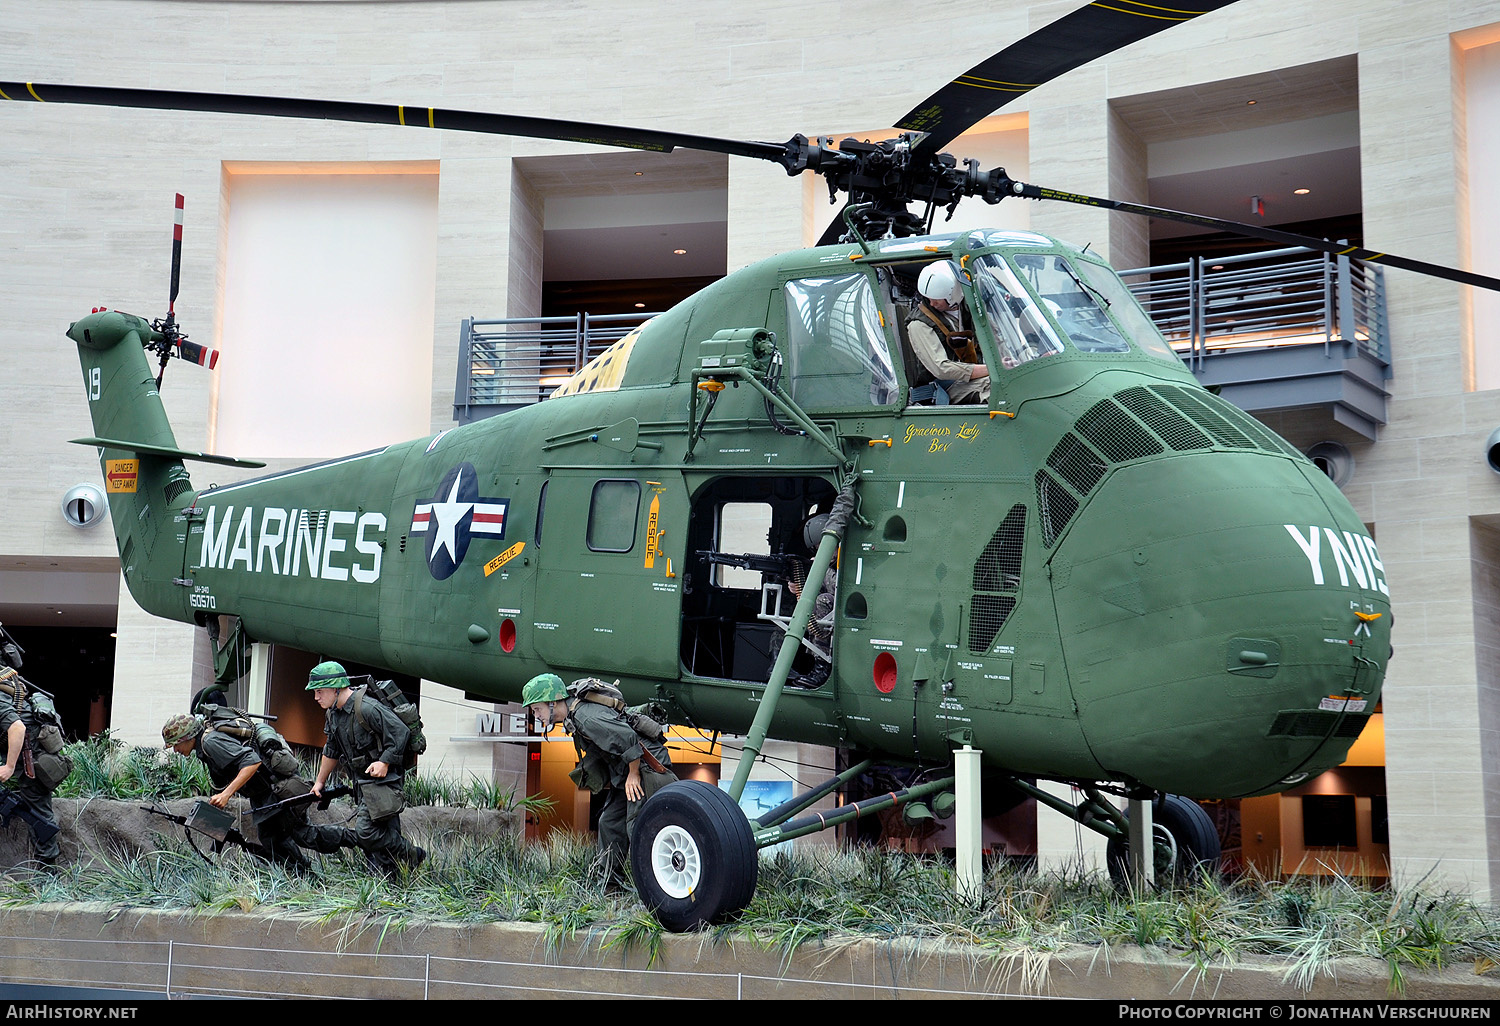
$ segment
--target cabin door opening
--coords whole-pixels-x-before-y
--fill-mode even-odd
[[[686,675],[764,684],[771,675],[789,619],[804,586],[819,587],[806,581],[821,533],[806,538],[808,520],[831,509],[836,492],[831,482],[819,477],[716,477],[697,489],[692,501],[686,558],[687,578],[683,591],[681,658]],[[793,665],[790,686],[819,687],[830,677],[832,624],[814,624]]]

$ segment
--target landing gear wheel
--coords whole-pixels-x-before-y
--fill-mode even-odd
[[[750,903],[758,877],[758,853],[747,817],[726,792],[702,782],[690,780],[672,783],[653,794],[636,818],[631,844],[632,874],[642,901],[666,929],[679,932],[730,918]]]
[[[1220,867],[1222,846],[1212,819],[1196,802],[1177,795],[1167,795],[1151,803],[1154,841],[1154,874],[1158,886],[1180,885],[1192,881],[1202,872],[1217,873]],[[1120,837],[1108,840],[1106,858],[1110,878],[1118,889],[1128,890],[1130,880],[1128,839]]]

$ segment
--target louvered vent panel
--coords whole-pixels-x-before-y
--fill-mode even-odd
[[[185,492],[191,489],[191,481],[179,479],[168,482],[165,489],[165,496],[166,502],[169,506],[173,500]]]

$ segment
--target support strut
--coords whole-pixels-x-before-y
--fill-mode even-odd
[[[814,608],[819,588],[810,584],[799,596],[774,666],[744,744],[744,750],[728,793],[736,802],[740,800],[754,763],[759,758],[796,655],[799,650]],[[828,516],[812,566],[806,578],[808,582],[821,582],[838,548],[846,523],[853,510],[853,493],[859,477],[851,471],[846,475],[840,492]]]

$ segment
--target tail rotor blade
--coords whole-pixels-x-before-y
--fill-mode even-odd
[[[175,198],[175,220],[173,236],[169,296],[168,318],[173,318],[175,302],[179,292],[183,223],[184,219],[184,195],[179,193]]]

